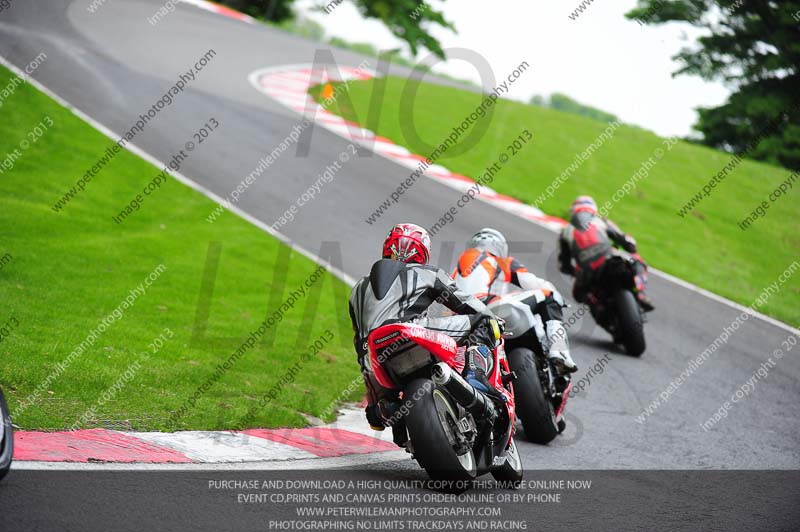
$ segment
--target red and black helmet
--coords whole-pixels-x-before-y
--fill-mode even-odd
[[[411,263],[427,264],[430,258],[431,239],[427,231],[422,227],[415,224],[407,223],[401,223],[395,225],[390,231],[383,244],[383,258],[397,260],[402,262]]]
[[[583,195],[577,197],[572,204],[570,212],[570,215],[574,215],[579,212],[589,212],[594,215],[598,215],[598,210],[597,205],[594,199],[591,196]]]

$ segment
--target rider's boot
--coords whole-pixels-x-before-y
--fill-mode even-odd
[[[369,367],[362,367],[362,374],[367,392],[367,405],[365,409],[365,414],[368,422],[371,428],[377,431],[383,431],[386,426],[391,426],[397,412],[400,408],[400,402],[397,392],[383,388],[377,381],[377,380]]]
[[[636,296],[639,303],[642,307],[645,312],[649,312],[655,309],[655,307],[650,298],[643,292],[637,292]]]
[[[563,375],[575,372],[578,369],[571,356],[566,328],[561,320],[551,320],[546,322],[545,327],[545,345],[543,345],[547,357],[559,374]]]
[[[492,351],[485,345],[477,345],[468,347],[465,354],[465,366],[463,374],[466,381],[476,389],[493,399],[503,402],[508,400],[507,396],[503,393],[495,388],[488,380],[487,375],[492,369],[492,364],[493,360]]]
[[[649,312],[655,309],[655,307],[651,299],[646,295],[645,290],[647,278],[647,269],[643,262],[637,260],[636,267],[636,275],[634,276],[635,292],[636,297],[639,303],[645,312]]]

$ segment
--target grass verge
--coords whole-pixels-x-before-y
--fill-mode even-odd
[[[94,164],[112,142],[33,87],[22,85],[4,102],[0,124],[0,156],[21,150],[0,177],[0,316],[0,377],[15,423],[27,429],[58,429],[74,426],[153,430],[240,428],[242,418],[251,427],[303,426],[306,414],[331,420],[331,402],[358,398],[361,385],[342,398],[342,393],[359,374],[352,347],[346,304],[349,288],[326,272],[315,274],[318,266],[252,225],[229,213],[210,225],[205,218],[217,204],[170,178],[121,224],[111,221],[161,170],[122,150],[60,213],[50,207]],[[209,245],[218,241],[220,257],[204,340],[192,341]],[[260,323],[283,306],[287,311],[255,343],[225,369],[225,364]],[[160,264],[165,268],[127,307],[123,302]],[[305,293],[290,310],[286,301],[305,284]],[[318,353],[303,357],[317,339],[325,339]],[[0,85],[4,86],[13,74],[0,67]],[[173,415],[190,402],[181,416]]]

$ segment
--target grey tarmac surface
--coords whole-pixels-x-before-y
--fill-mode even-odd
[[[209,117],[217,118],[221,129],[181,167],[182,174],[224,197],[289,133],[300,117],[253,89],[246,76],[258,68],[313,61],[319,44],[260,25],[248,25],[182,4],[154,27],[146,21],[162,4],[159,0],[110,0],[91,15],[86,9],[87,1],[18,0],[0,14],[0,55],[21,68],[43,51],[48,57],[32,77],[116,133],[124,132],[208,50],[214,48],[216,56],[176,100],[149,123],[134,143],[160,160],[168,161]],[[648,349],[640,360],[623,355],[587,315],[570,329],[573,353],[580,368],[579,379],[599,359],[609,353],[609,362],[584,391],[570,400],[567,432],[547,447],[520,441],[519,447],[526,469],[771,469],[796,470],[800,464],[800,386],[800,365],[795,351],[788,353],[748,397],[734,405],[727,417],[707,432],[700,426],[744,384],[790,333],[760,319],[749,319],[651,416],[641,423],[636,418],[735,318],[739,311],[658,277],[651,277],[650,292],[658,306],[646,327]],[[294,242],[315,253],[325,241],[341,242],[344,271],[355,278],[367,272],[391,223],[404,220],[430,227],[462,194],[437,183],[421,179],[376,225],[364,221],[410,172],[378,156],[353,158],[311,204],[279,230]],[[452,253],[440,253],[440,243],[451,242],[458,251],[477,227],[492,226],[507,234],[513,254],[568,295],[570,283],[555,268],[555,234],[480,202],[472,202],[434,240],[434,259],[447,268],[455,262]],[[243,195],[238,207],[271,226],[348,144],[347,140],[316,127],[307,158],[287,151]],[[38,477],[32,472],[13,472],[0,490],[0,501],[13,492],[24,494]],[[338,64],[356,66],[366,58],[357,54],[334,49]],[[417,466],[409,460],[387,465],[417,479]],[[101,481],[85,486],[87,500],[107,489]],[[539,251],[519,253],[520,246],[532,243],[542,243]],[[408,70],[392,67],[391,74],[407,75]],[[784,289],[800,283],[792,278]]]

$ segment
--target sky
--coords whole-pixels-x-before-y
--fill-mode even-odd
[[[446,19],[455,25],[457,33],[436,27],[431,32],[445,48],[458,47],[474,50],[488,61],[497,79],[503,79],[524,60],[532,66],[511,87],[508,97],[527,102],[533,94],[564,93],[577,100],[617,115],[621,121],[641,126],[664,136],[687,136],[697,119],[696,107],[715,106],[724,102],[730,92],[720,83],[704,81],[695,76],[671,77],[680,65],[671,59],[680,49],[693,44],[699,31],[684,24],[671,23],[665,26],[644,26],[624,18],[623,14],[635,6],[637,0],[595,0],[574,21],[569,17],[581,0],[494,0],[480,4],[464,0],[429,1],[430,5],[444,13]],[[310,7],[321,4],[312,0],[302,0],[295,5],[299,13],[322,24],[328,36],[337,36],[352,42],[369,42],[382,50],[403,46],[380,21],[364,19],[349,0],[345,0],[329,14],[315,11]],[[434,70],[480,83],[480,77],[475,67],[466,61],[451,59],[437,65]]]

